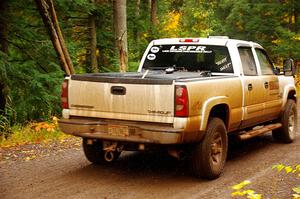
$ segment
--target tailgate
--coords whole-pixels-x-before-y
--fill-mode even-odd
[[[149,84],[149,82],[145,84],[140,83],[136,84],[132,83],[125,83],[103,82],[80,80],[69,80],[69,101],[70,115],[87,117],[91,117],[115,119],[137,121],[168,123],[173,123],[174,115],[174,84]]]

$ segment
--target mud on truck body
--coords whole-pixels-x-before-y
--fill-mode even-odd
[[[62,132],[83,138],[83,149],[87,159],[93,163],[111,162],[117,159],[123,150],[137,150],[144,151],[156,149],[166,149],[171,155],[180,158],[184,153],[191,165],[192,172],[198,177],[213,179],[218,177],[222,173],[226,158],[228,146],[228,135],[234,135],[241,140],[248,139],[272,131],[273,138],[290,144],[295,138],[297,113],[296,106],[296,90],[293,77],[295,70],[292,60],[287,60],[284,65],[284,72],[280,73],[274,66],[263,47],[256,43],[252,42],[222,38],[175,38],[154,40],[150,43],[143,56],[137,72],[119,73],[104,73],[71,75],[65,78],[62,87],[62,119],[58,122]]]

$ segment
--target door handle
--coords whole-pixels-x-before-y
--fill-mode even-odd
[[[253,87],[251,83],[249,84],[248,85],[248,91],[252,91]]]
[[[264,84],[265,89],[268,89],[269,85],[268,81],[267,83],[266,81]]]

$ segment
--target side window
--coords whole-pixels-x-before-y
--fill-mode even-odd
[[[263,75],[270,75],[274,74],[273,70],[273,66],[272,63],[264,50],[260,49],[255,49],[258,59],[260,64],[261,72]]]
[[[243,70],[244,74],[245,75],[249,76],[253,76],[257,75],[257,71],[256,67],[255,62],[251,48],[252,47],[238,47],[238,49],[240,56]]]

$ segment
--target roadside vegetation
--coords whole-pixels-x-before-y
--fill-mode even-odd
[[[22,125],[20,124],[15,125],[11,127],[7,124],[4,123],[8,121],[4,119],[4,122],[1,123],[0,127],[4,129],[5,130],[1,137],[0,138],[0,146],[1,148],[8,147],[12,147],[27,144],[47,143],[47,142],[55,140],[62,140],[71,137],[63,133],[58,129],[57,122],[58,118],[57,117],[53,117],[51,121],[41,122],[30,122]]]

